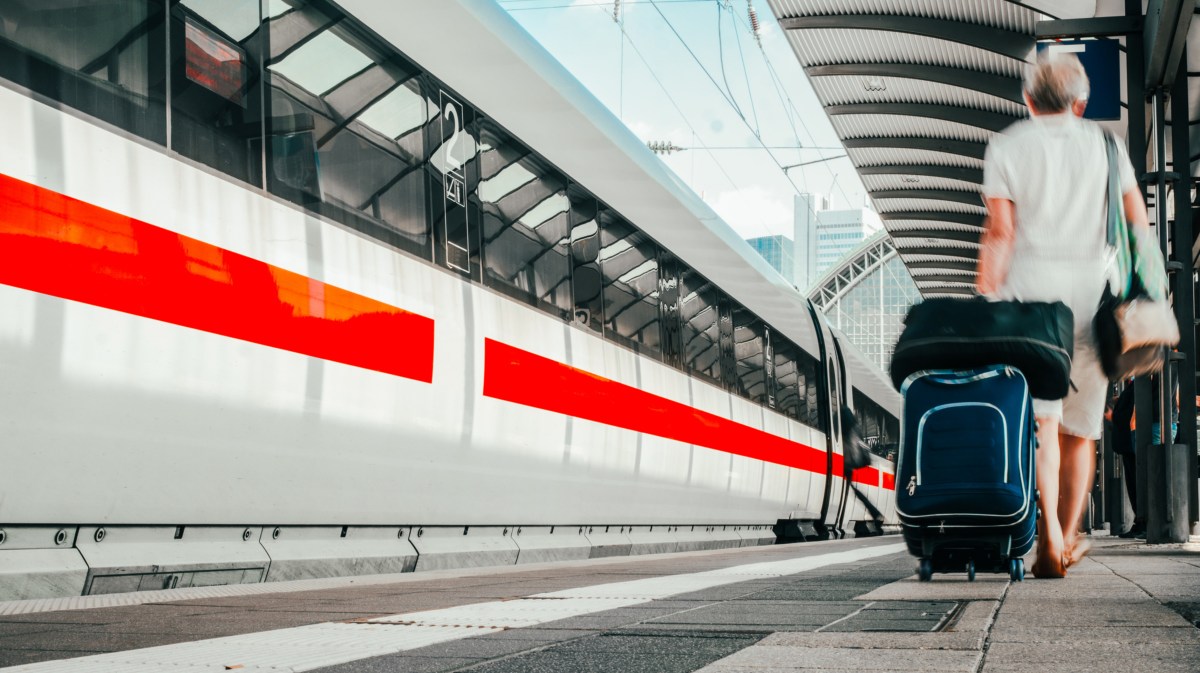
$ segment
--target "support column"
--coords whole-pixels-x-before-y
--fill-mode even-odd
[[[1187,68],[1180,66],[1172,87],[1171,108],[1173,124],[1171,138],[1172,170],[1180,176],[1174,188],[1174,218],[1171,230],[1172,253],[1167,257],[1176,316],[1180,326],[1181,340],[1176,351],[1172,355],[1179,394],[1178,435],[1173,446],[1172,440],[1164,437],[1164,443],[1170,446],[1167,476],[1171,484],[1169,510],[1181,519],[1173,536],[1184,542],[1198,520],[1197,466],[1196,453],[1197,440],[1196,421],[1196,369],[1195,306],[1193,278],[1194,266],[1192,255],[1193,229],[1191,200],[1190,129],[1183,122],[1190,119]],[[1186,63],[1186,47],[1180,62]]]

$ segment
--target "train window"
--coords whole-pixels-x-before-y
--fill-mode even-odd
[[[663,250],[659,258],[658,288],[662,342],[660,348],[664,363],[676,368],[683,368],[683,338],[680,314],[680,286],[681,274],[686,270],[680,260]]]
[[[259,63],[263,36],[257,4],[223,2],[219,0],[184,0],[171,9],[171,150],[253,185],[262,186],[262,147],[263,127],[262,98],[259,88]]]
[[[268,129],[268,188],[276,194],[393,245],[428,258],[430,241],[426,196],[424,129],[435,114],[424,92],[423,78],[415,67],[312,4],[271,3],[275,13],[267,19],[270,57],[266,68],[270,81]]]
[[[721,292],[702,276],[691,269],[686,269],[680,274],[679,305],[685,370],[720,385],[721,379],[719,312],[720,314]]]
[[[780,412],[794,419],[805,420],[807,416],[807,410],[804,405],[803,392],[803,377],[800,367],[798,348],[788,340],[776,335],[773,340],[776,408]]]
[[[602,332],[604,323],[602,296],[603,282],[599,264],[600,240],[597,203],[588,193],[576,186],[572,186],[567,190],[570,203],[570,246],[572,273],[573,322],[598,332]]]
[[[477,191],[481,209],[485,283],[531,303],[547,308],[564,318],[571,313],[571,297],[569,244],[570,238],[570,202],[565,179],[556,171],[548,167],[529,150],[487,121],[480,125],[479,181]]]
[[[805,423],[824,432],[826,428],[825,416],[820,412],[820,403],[818,367],[818,361],[805,353],[801,352],[798,359],[798,367],[801,377],[804,411],[802,419]]]
[[[737,378],[735,386],[737,392],[755,402],[766,404],[768,395],[767,371],[765,365],[765,358],[767,351],[767,336],[764,323],[744,307],[737,306],[733,312],[734,350]]]
[[[166,22],[162,0],[96,0],[89,2],[0,2],[0,76],[56,101],[160,144],[166,143],[165,68],[159,55],[165,50]]]
[[[610,210],[600,211],[600,241],[599,258],[602,275],[606,333],[615,340],[643,352],[658,355],[661,337],[658,283],[658,246]]]

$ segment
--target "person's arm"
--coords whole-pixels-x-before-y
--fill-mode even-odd
[[[1149,230],[1148,216],[1147,209],[1140,190],[1135,189],[1124,192],[1123,199],[1123,203],[1127,222],[1136,232],[1138,229]]]
[[[1003,283],[1010,268],[1014,242],[1014,203],[1010,200],[1002,198],[986,198],[988,215],[985,221],[977,270],[976,287],[980,294],[987,295],[995,292]]]

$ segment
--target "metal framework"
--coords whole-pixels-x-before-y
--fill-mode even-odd
[[[887,236],[873,236],[856,250],[846,257],[841,265],[830,270],[810,291],[809,298],[822,313],[838,301],[864,278],[881,267],[897,255],[897,251]]]

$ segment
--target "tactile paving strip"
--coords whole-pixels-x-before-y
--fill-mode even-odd
[[[487,602],[444,609],[401,614],[354,622],[321,624],[12,667],[9,673],[133,673],[175,671],[185,673],[232,670],[242,672],[303,671],[513,628],[527,627],[576,616],[633,605],[692,591],[745,581],[747,576],[781,576],[827,566],[864,560],[903,551],[904,545],[895,544],[817,555],[802,559],[752,564],[722,570],[606,584],[534,595],[523,599]]]

